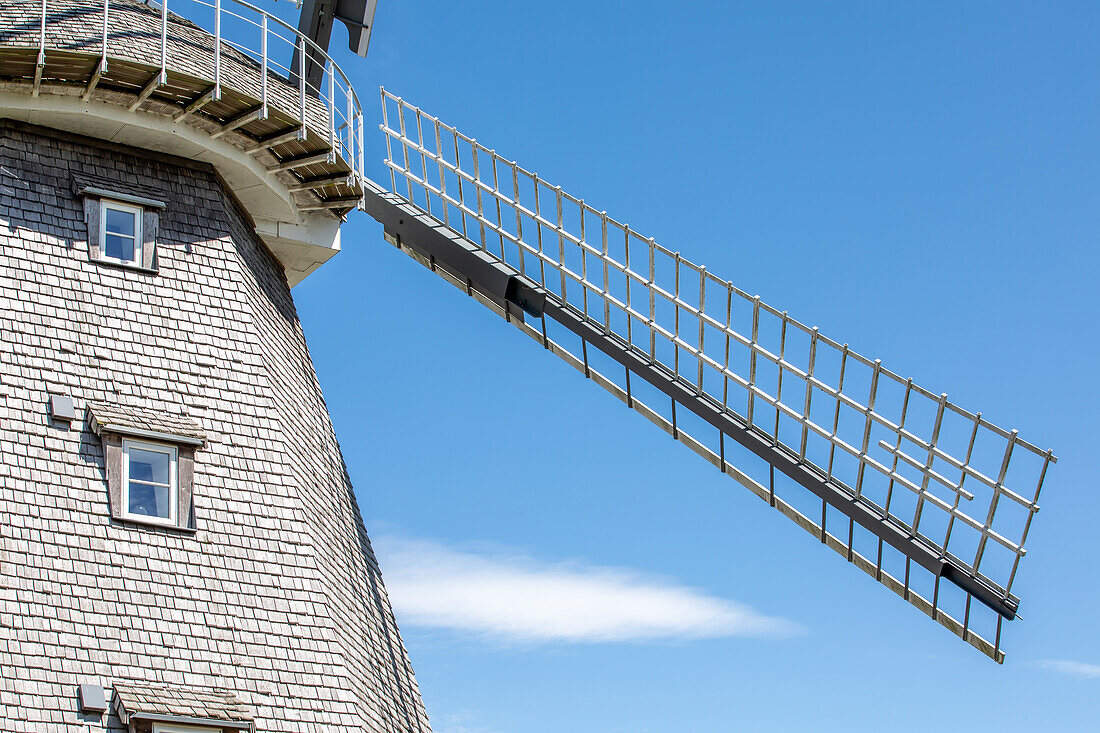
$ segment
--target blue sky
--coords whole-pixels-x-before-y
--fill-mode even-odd
[[[1097,519],[1100,498],[1087,467],[1095,440],[1100,188],[1099,10],[1087,3],[657,3],[381,0],[368,60],[338,54],[374,116],[381,84],[661,242],[869,356],[1057,453],[1017,582],[1021,619],[1005,626],[1006,664],[997,666],[927,619],[500,320],[383,242],[379,224],[353,213],[343,231],[343,252],[293,291],[320,377],[436,733],[734,730],[1093,730],[1100,715],[1100,646]],[[368,150],[376,180],[385,180],[380,132]]]

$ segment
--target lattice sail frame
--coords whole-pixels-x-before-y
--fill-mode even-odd
[[[654,391],[655,399],[615,361],[600,362],[572,332],[557,333],[544,314],[537,326],[503,312],[508,320],[936,621],[999,663],[1001,621],[1014,616],[1018,601],[1011,591],[1048,466],[1057,460],[1051,453],[926,389],[824,335],[646,237],[383,89],[383,124],[392,191],[475,246],[537,283],[547,296],[720,409],[768,438],[776,451],[794,459],[910,537],[999,598],[999,613],[972,601],[973,596],[917,564],[771,467],[706,424],[677,414],[676,401]],[[737,465],[763,468],[758,480]],[[580,348],[565,346],[570,337]]]

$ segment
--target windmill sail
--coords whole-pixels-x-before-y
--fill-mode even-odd
[[[619,222],[383,89],[383,124],[392,189],[387,192],[368,181],[363,207],[384,224],[389,241],[472,295],[858,567],[977,649],[1000,663],[1001,621],[1014,618],[1020,601],[1011,591],[1052,453],[922,387],[854,351]]]

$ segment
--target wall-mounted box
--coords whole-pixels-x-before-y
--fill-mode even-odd
[[[76,417],[74,404],[71,397],[59,395],[50,395],[48,406],[51,419],[55,420],[72,422]]]

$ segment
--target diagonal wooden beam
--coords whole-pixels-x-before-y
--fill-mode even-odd
[[[107,62],[106,58],[101,58],[94,71],[82,95],[82,100],[87,101],[97,86],[104,73],[107,71]]]
[[[270,171],[275,172],[285,171],[310,165],[328,162],[331,156],[331,151],[324,151],[319,153],[313,153],[284,160],[269,169]]]
[[[263,106],[261,105],[249,110],[228,121],[218,130],[211,135],[212,138],[218,138],[225,134],[259,118],[263,112]]]
[[[296,208],[300,211],[306,211],[327,210],[348,207],[355,207],[359,205],[361,197],[356,196],[336,199],[324,200],[318,203],[304,205]]]
[[[283,143],[298,140],[305,140],[307,136],[304,127],[296,127],[290,130],[275,134],[257,141],[255,145],[247,150],[250,155],[254,155],[269,149]]]
[[[289,192],[297,192],[311,190],[325,186],[346,184],[350,178],[350,174],[345,173],[337,175],[311,179],[299,182],[288,187]]]
[[[212,87],[186,105],[180,112],[176,114],[173,120],[175,122],[179,122],[188,116],[199,110],[213,99],[216,89]]]
[[[134,102],[130,103],[129,110],[134,111],[151,96],[154,91],[166,82],[166,73],[163,71],[159,71],[153,75],[141,90]]]

